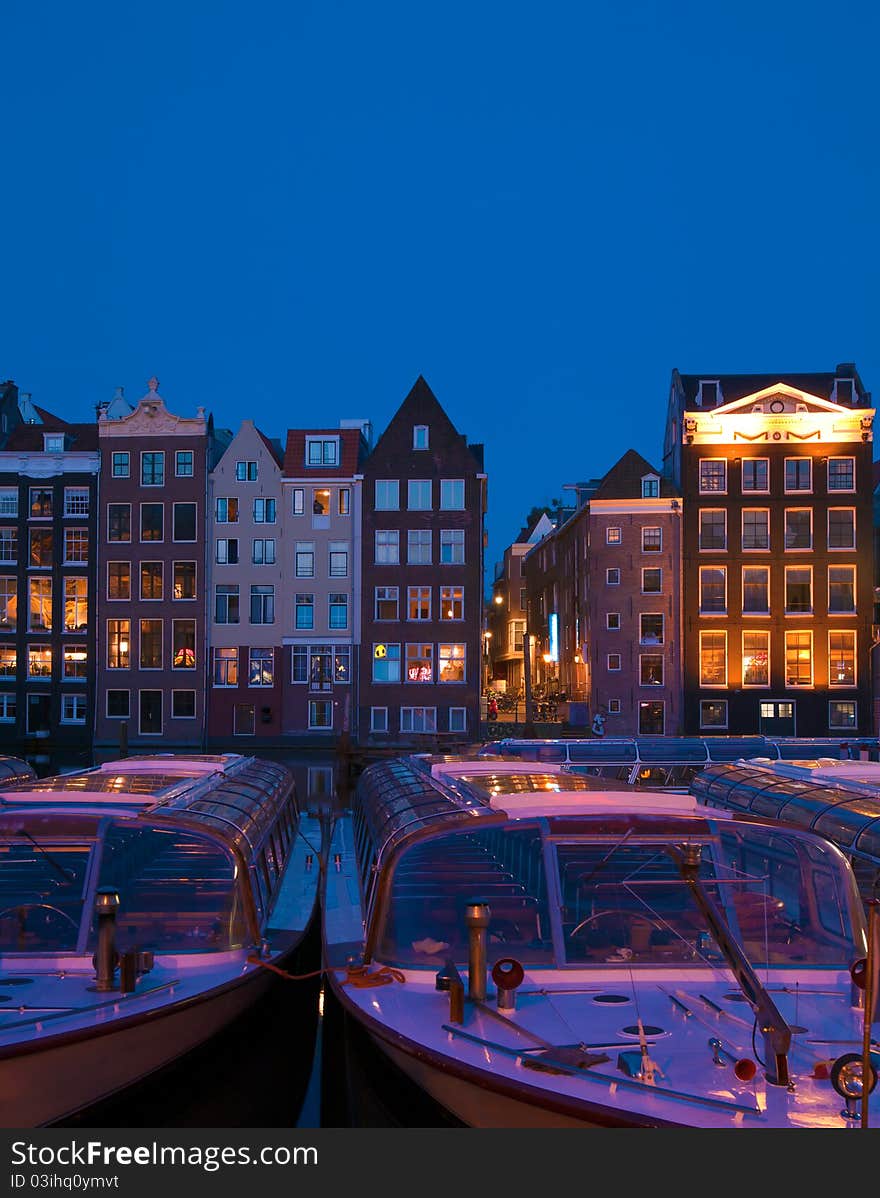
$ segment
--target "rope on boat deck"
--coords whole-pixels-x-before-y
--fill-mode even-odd
[[[265,961],[254,955],[247,956],[247,962],[254,965],[258,965],[273,972],[282,977],[288,980],[294,981],[307,980],[319,976],[325,972],[323,968],[318,969],[304,974],[292,974],[269,962]]]
[[[356,988],[367,988],[388,985],[395,981],[405,983],[406,979],[402,971],[386,965],[381,967],[377,970],[370,972],[367,965],[347,965],[346,970],[346,978],[340,982],[340,985],[350,985]]]
[[[340,985],[350,985],[356,988],[368,988],[387,985],[393,982],[405,983],[405,976],[402,971],[389,966],[384,966],[371,972],[366,965],[347,965],[346,970],[346,978],[340,981]],[[288,980],[295,981],[307,980],[321,975],[328,971],[326,966],[304,974],[293,974],[255,955],[247,956],[247,963],[260,966]]]

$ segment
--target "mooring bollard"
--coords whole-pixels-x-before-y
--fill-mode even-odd
[[[468,928],[469,936],[468,997],[477,1001],[485,1001],[487,993],[487,931],[490,919],[490,909],[488,903],[477,901],[467,905],[465,909],[465,921]]]
[[[101,887],[96,893],[96,912],[98,920],[98,945],[95,959],[96,971],[96,990],[101,991],[111,991],[115,989],[115,973],[118,956],[116,949],[116,915],[120,904],[119,895],[113,887]]]

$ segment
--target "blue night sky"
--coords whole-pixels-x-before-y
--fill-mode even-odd
[[[3,283],[0,305],[0,372],[61,416],[82,421],[121,384],[137,400],[154,372],[171,410],[187,415],[203,403],[223,427],[251,414],[271,437],[294,425],[335,425],[341,417],[369,417],[380,432],[421,372],[462,432],[485,444],[490,483],[489,572],[531,506],[562,495],[562,484],[603,474],[630,445],[659,465],[669,374],[675,365],[684,372],[827,370],[854,359],[868,388],[880,397],[877,284],[877,4],[761,2],[576,3],[268,3],[42,4],[6,0],[2,7]]]

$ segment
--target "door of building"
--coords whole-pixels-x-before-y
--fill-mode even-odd
[[[41,736],[48,736],[50,731],[50,712],[51,696],[47,694],[29,694],[27,701],[27,732],[32,735]]]

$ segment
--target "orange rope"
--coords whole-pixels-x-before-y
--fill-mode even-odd
[[[346,978],[339,983],[343,985],[350,985],[356,988],[367,988],[388,985],[395,981],[405,983],[405,976],[401,971],[388,966],[384,966],[373,972],[369,972],[368,967],[364,965],[348,965],[346,969]]]
[[[299,975],[292,974],[269,962],[264,961],[255,955],[250,955],[247,959],[248,963],[261,966],[263,968],[267,969],[288,980],[296,981],[309,979],[319,976],[324,972],[323,968],[307,973]]]

